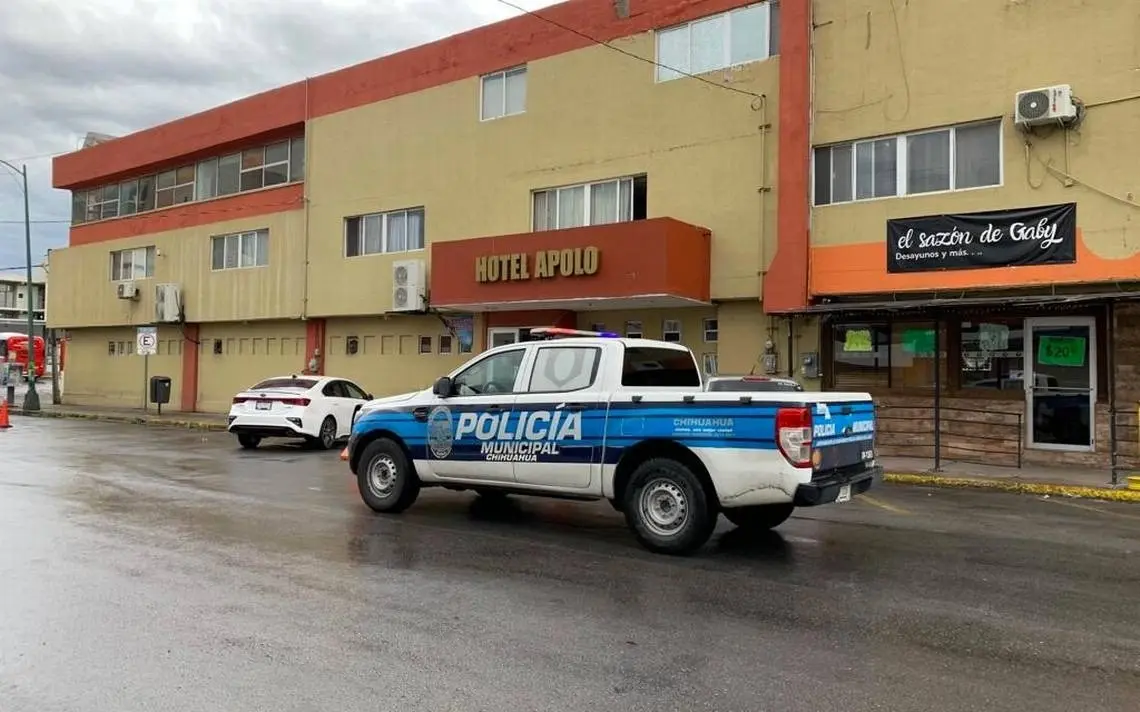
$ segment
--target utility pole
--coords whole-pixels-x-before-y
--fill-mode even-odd
[[[26,261],[26,274],[25,305],[27,312],[28,350],[28,385],[23,406],[23,411],[40,411],[40,401],[36,386],[36,363],[34,319],[34,292],[32,258],[30,206],[26,163],[18,169],[12,164],[0,158],[0,163],[21,177],[24,202],[25,241]]]

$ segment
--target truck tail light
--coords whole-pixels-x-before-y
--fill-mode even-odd
[[[795,467],[807,467],[811,465],[812,442],[812,421],[810,408],[802,407],[778,408],[775,419],[776,443],[778,449],[788,462]]]

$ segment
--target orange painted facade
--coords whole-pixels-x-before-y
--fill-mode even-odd
[[[711,235],[708,230],[666,218],[544,232],[480,238],[432,244],[431,300],[437,306],[455,308],[464,306],[574,300],[597,301],[663,295],[700,303],[709,302],[709,251]],[[514,274],[496,274],[500,278],[484,282],[476,281],[478,260],[499,256],[516,256],[506,269]],[[596,272],[586,274],[582,252],[587,249],[597,250]],[[551,274],[543,277],[538,263],[544,259]],[[500,265],[491,265],[497,273]]]

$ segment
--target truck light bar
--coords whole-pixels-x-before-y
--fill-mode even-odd
[[[588,337],[611,338],[621,338],[619,333],[607,331],[602,332],[555,327],[542,327],[529,330],[529,335],[535,339],[547,339],[571,337]]]

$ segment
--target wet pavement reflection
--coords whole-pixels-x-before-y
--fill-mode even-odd
[[[1134,711],[1140,696],[1140,507],[961,491],[882,487],[849,504],[801,511],[775,533],[747,536],[723,524],[704,552],[684,559],[655,556],[640,549],[610,506],[511,497],[501,501],[430,489],[401,517],[377,517],[361,504],[350,474],[334,453],[270,446],[246,453],[224,434],[17,417],[12,430],[0,432],[0,710],[6,712],[181,710],[715,710],[873,710]]]

